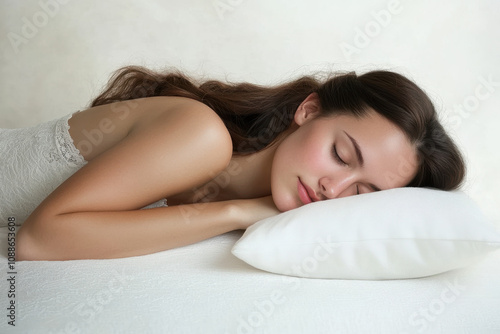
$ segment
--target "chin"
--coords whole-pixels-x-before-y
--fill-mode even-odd
[[[285,199],[287,198],[279,198],[279,196],[275,196],[273,193],[273,200],[278,210],[282,212],[288,211],[299,207],[303,205],[302,204],[298,205],[298,203],[292,199],[291,198]]]

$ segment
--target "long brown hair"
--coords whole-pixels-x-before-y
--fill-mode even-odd
[[[233,149],[235,154],[246,154],[258,151],[273,143],[278,136],[291,125],[295,111],[303,100],[314,91],[319,96],[323,117],[341,113],[363,117],[371,108],[398,126],[406,135],[411,143],[416,147],[419,160],[417,166],[417,175],[408,186],[427,187],[449,190],[458,188],[463,181],[465,174],[465,163],[457,147],[441,125],[434,107],[427,95],[414,82],[399,74],[388,71],[372,71],[359,76],[353,72],[336,75],[322,82],[313,76],[304,76],[280,85],[265,86],[248,83],[231,84],[213,80],[197,83],[193,79],[178,71],[160,73],[141,67],[129,66],[120,69],[114,73],[105,90],[91,103],[91,107],[119,101],[155,96],[178,96],[190,98],[202,102],[210,107],[221,117],[229,131],[233,142]]]

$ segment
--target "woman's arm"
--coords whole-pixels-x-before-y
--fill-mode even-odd
[[[188,102],[160,114],[153,120],[136,127],[115,145],[93,159],[54,191],[34,212],[25,222],[18,234],[18,260],[59,260],[93,258],[117,258],[151,253],[188,244],[241,227],[241,223],[235,218],[234,201],[142,210],[138,209],[158,200],[186,190],[208,181],[227,166],[232,154],[231,139],[223,123],[211,109],[200,103]]]
[[[82,212],[70,213],[49,217],[21,228],[18,235],[18,260],[60,260],[117,258],[142,255],[182,246],[200,241],[238,228],[228,202],[216,202],[205,205],[201,210],[193,204],[185,206],[179,206],[141,210],[101,212]],[[192,214],[193,210],[198,211],[197,215],[192,215],[187,218],[186,213]]]

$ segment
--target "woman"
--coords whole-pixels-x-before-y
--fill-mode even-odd
[[[432,187],[447,190],[458,188],[464,177],[465,169],[461,155],[440,124],[431,101],[413,82],[398,74],[385,71],[375,71],[359,76],[353,73],[335,76],[324,83],[308,76],[276,87],[264,87],[248,84],[232,85],[210,80],[198,86],[180,73],[161,74],[137,67],[126,67],[117,72],[104,92],[93,101],[90,108],[51,123],[50,131],[42,135],[42,126],[33,128],[31,136],[41,147],[34,149],[41,157],[23,167],[13,166],[7,180],[12,186],[1,196],[11,203],[27,203],[36,194],[45,198],[28,217],[17,233],[17,260],[54,260],[114,258],[142,255],[185,245],[233,230],[244,229],[259,220],[311,202],[406,186]],[[2,141],[16,141],[9,149],[18,150],[22,146],[20,130],[3,130]],[[43,174],[37,182],[31,180],[23,189],[20,168],[32,175]],[[49,137],[55,137],[58,152],[44,148]],[[51,184],[53,188],[62,183],[56,190],[43,188],[30,191],[34,184]],[[7,208],[3,213],[15,217],[15,209]],[[166,198],[168,206],[160,204],[147,206]],[[37,174],[34,169],[48,171]]]

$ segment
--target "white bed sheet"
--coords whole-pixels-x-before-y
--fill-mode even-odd
[[[430,93],[445,124],[458,141],[468,159],[468,193],[499,220],[500,190],[498,143],[500,69],[498,65],[500,22],[497,18],[500,4],[497,0],[465,1],[264,1],[130,1],[80,1],[0,0],[0,46],[2,53],[0,89],[0,124],[5,127],[32,126],[82,108],[99,92],[111,73],[121,66],[135,64],[157,69],[172,66],[199,77],[260,83],[277,83],[299,74],[320,71],[390,69],[407,74]],[[360,281],[292,279],[256,270],[234,257],[229,251],[241,233],[229,233],[191,246],[141,257],[104,261],[26,262],[16,264],[16,328],[7,325],[8,291],[5,228],[0,230],[0,333],[393,333],[500,334],[500,251],[491,254],[480,263],[465,269],[421,279],[390,281]],[[378,27],[376,18],[393,6],[397,8],[389,23],[365,42],[358,37],[371,27]],[[344,45],[356,47],[352,57],[346,57]],[[28,27],[38,21],[36,29]]]
[[[0,325],[0,333],[264,333],[395,333],[399,334],[412,333],[489,334],[500,333],[500,252],[492,253],[482,261],[468,268],[426,278],[407,280],[375,281],[298,279],[260,271],[235,258],[229,250],[240,236],[241,232],[232,232],[189,246],[145,256],[112,260],[95,260],[56,262],[16,262],[16,327],[8,325],[7,311],[8,301],[6,228],[1,228],[1,288],[3,319]]]

